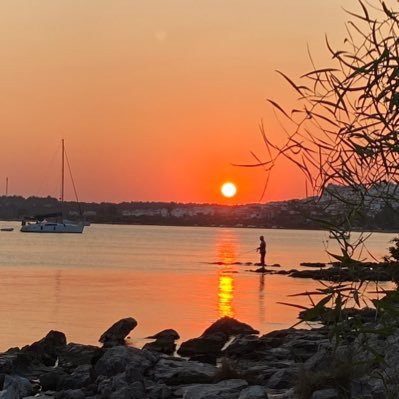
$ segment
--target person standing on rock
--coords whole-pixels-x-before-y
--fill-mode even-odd
[[[266,246],[266,242],[264,238],[264,236],[260,236],[260,244],[256,251],[260,253],[260,267],[261,265],[264,269],[265,264]]]

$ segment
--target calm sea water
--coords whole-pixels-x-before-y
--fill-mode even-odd
[[[225,315],[234,317],[253,326],[263,333],[289,326],[296,322],[297,309],[276,302],[292,302],[309,305],[307,297],[288,298],[289,295],[320,287],[315,280],[295,279],[284,276],[259,275],[250,271],[255,266],[230,264],[236,262],[258,262],[256,251],[259,235],[265,235],[268,247],[267,264],[280,264],[282,269],[298,268],[300,262],[329,261],[326,249],[333,252],[337,250],[325,232],[314,231],[182,227],[95,225],[86,228],[82,235],[32,234],[20,233],[18,223],[2,222],[0,227],[15,227],[14,232],[0,232],[0,278],[1,290],[0,313],[0,350],[31,343],[43,337],[51,328],[66,333],[68,341],[97,345],[101,333],[120,318],[131,316],[139,322],[130,337],[131,344],[140,347],[146,342],[145,337],[167,328],[175,328],[183,340],[199,336],[212,322]],[[374,233],[367,242],[368,250],[380,260],[386,253],[394,234]],[[370,257],[364,249],[361,258]]]

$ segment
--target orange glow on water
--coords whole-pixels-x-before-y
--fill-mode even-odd
[[[234,281],[233,276],[220,273],[219,278],[219,284],[218,286],[219,290],[218,295],[219,300],[218,303],[219,317],[229,316],[230,317],[235,317],[235,312],[233,308],[232,303],[234,296]]]
[[[221,230],[216,242],[216,250],[218,262],[223,265],[223,269],[219,271],[218,282],[218,311],[219,317],[229,316],[230,317],[235,317],[235,311],[233,306],[234,292],[234,274],[236,270],[233,264],[237,259],[237,244],[230,230]]]
[[[215,251],[217,255],[217,259],[219,263],[226,265],[230,265],[237,261],[238,253],[238,245],[234,236],[231,231],[225,230],[221,230],[219,234],[221,234],[217,238],[215,244]]]

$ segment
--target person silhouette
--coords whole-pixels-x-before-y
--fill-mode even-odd
[[[263,269],[265,265],[266,246],[266,242],[263,235],[259,237],[260,241],[260,246],[255,250],[260,253],[260,267],[261,265]]]

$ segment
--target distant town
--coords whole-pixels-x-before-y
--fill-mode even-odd
[[[130,224],[160,225],[195,226],[221,226],[255,228],[285,228],[316,229],[325,228],[330,223],[335,223],[340,220],[344,221],[346,216],[345,204],[334,196],[329,194],[319,198],[311,197],[304,199],[294,199],[285,201],[228,206],[229,205],[162,202],[83,203],[67,202],[61,204],[58,199],[51,197],[40,197],[0,196],[0,220],[21,220],[25,217],[62,211],[65,217],[71,220],[78,220],[83,217],[86,222],[95,223]],[[389,201],[377,195],[370,197],[351,219],[351,229],[384,230],[399,230],[399,200],[394,199]],[[339,193],[351,198],[352,192],[345,193],[345,188],[338,188]]]

